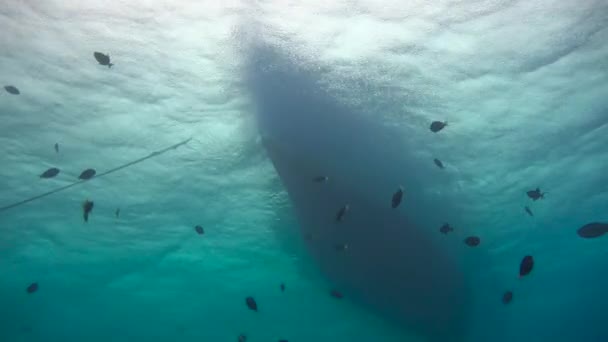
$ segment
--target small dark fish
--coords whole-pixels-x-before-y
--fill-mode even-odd
[[[116,219],[117,218],[119,218],[120,214],[120,208],[117,208],[115,212]]]
[[[97,172],[93,169],[89,169],[91,168],[85,170],[80,174],[79,179],[86,180],[88,180],[94,177],[96,173]]]
[[[524,208],[526,212],[529,216],[534,216],[531,210],[528,206],[524,206],[526,207]]]
[[[342,293],[338,292],[340,291],[335,290],[331,290],[330,295],[335,298],[340,299],[344,298],[343,297]]]
[[[98,63],[102,65],[107,66],[110,68],[114,65],[110,62],[110,56],[99,52],[94,52],[94,56]]]
[[[26,288],[26,292],[30,294],[34,293],[38,290],[38,286],[39,287],[37,282],[35,282],[31,284]]]
[[[504,305],[508,304],[512,301],[513,297],[513,292],[511,291],[507,291],[503,294],[502,301]]]
[[[54,148],[56,153],[59,153],[59,144],[57,143],[55,143]]]
[[[397,191],[393,194],[391,202],[391,205],[393,209],[397,208],[400,204],[402,200],[403,196],[403,188],[400,186]]]
[[[285,290],[285,284],[283,283],[281,283],[280,286],[281,291],[284,292]]]
[[[312,233],[306,233],[305,236],[306,241],[312,241],[314,237]]]
[[[469,237],[468,237],[464,240],[465,244],[466,244],[471,247],[475,247],[479,245],[480,243],[480,238],[476,236],[471,236]]]
[[[288,340],[282,339],[283,340],[279,340],[279,342],[288,342]]]
[[[537,188],[533,190],[527,191],[527,196],[533,200],[533,201],[537,201],[539,199],[544,199],[544,195],[547,193],[541,193],[541,192],[540,188]]]
[[[520,267],[519,276],[520,278],[529,274],[532,270],[534,265],[534,261],[532,256],[528,255],[521,260]]]
[[[13,95],[19,95],[20,93],[20,92],[16,87],[11,85],[8,85],[4,87],[7,92]]]
[[[608,223],[593,222],[585,225],[578,229],[577,232],[578,235],[583,238],[596,238],[601,236],[608,232]]]
[[[334,244],[334,249],[339,252],[347,250],[349,246],[345,243],[341,244]]]
[[[94,202],[90,201],[87,198],[83,204],[83,213],[84,221],[87,222],[88,222],[88,217],[94,206]]]
[[[247,297],[246,300],[246,304],[247,306],[250,310],[258,312],[258,307],[256,302],[254,298],[252,297]]]
[[[40,178],[52,178],[56,176],[60,173],[60,170],[57,168],[50,168],[40,175]]]
[[[444,169],[444,165],[443,164],[439,159],[435,158],[434,161],[435,165],[441,169]]]
[[[336,216],[336,222],[338,222],[342,221],[345,215],[349,210],[349,205],[347,204],[341,208],[338,212]]]
[[[240,336],[239,334],[238,341],[239,342],[246,342],[247,340],[247,339],[246,335],[242,334]]]
[[[439,121],[433,121],[430,126],[430,130],[435,133],[439,132],[440,131],[448,125],[447,121],[443,122]]]
[[[204,234],[204,230],[202,226],[198,225],[196,227],[195,225],[195,230],[197,234],[202,235]]]
[[[325,176],[318,176],[313,178],[313,181],[318,183],[327,182],[329,179],[329,177]]]
[[[454,231],[453,227],[452,227],[447,223],[446,223],[442,225],[439,230],[440,232],[441,233],[446,235],[450,232],[452,232]]]

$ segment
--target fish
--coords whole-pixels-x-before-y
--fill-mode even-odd
[[[347,204],[341,208],[340,209],[336,215],[336,222],[341,222],[343,219],[345,215],[349,210],[349,205]]]
[[[344,251],[348,249],[348,244],[344,243],[342,244],[334,244],[334,249],[337,251]]]
[[[590,239],[599,237],[605,234],[608,230],[608,223],[593,222],[584,225],[577,230],[577,233],[580,237]]]
[[[204,234],[204,230],[202,226],[198,225],[196,226],[194,227],[196,228],[194,228],[197,234],[202,235]]]
[[[88,222],[88,217],[94,206],[94,202],[90,201],[87,198],[83,204],[83,213],[84,221],[87,222]]]
[[[250,296],[246,298],[246,304],[249,309],[253,311],[258,312],[258,307],[256,302],[254,298]]]
[[[336,290],[331,290],[330,293],[331,296],[338,299],[342,299],[343,297],[342,293]]]
[[[466,244],[471,247],[475,247],[479,245],[480,243],[480,238],[476,236],[469,236],[464,240],[465,244]]]
[[[526,195],[534,201],[536,201],[539,199],[544,199],[544,195],[547,193],[541,193],[541,192],[540,188],[537,187],[536,189],[527,191]]]
[[[513,297],[513,292],[511,291],[507,291],[503,294],[502,301],[504,305],[508,304],[512,301]]]
[[[82,180],[88,180],[94,177],[96,173],[97,172],[93,169],[90,168],[83,171],[78,178]]]
[[[4,87],[7,92],[13,95],[19,95],[20,93],[20,92],[17,87],[10,85],[8,85]]]
[[[31,283],[26,289],[26,292],[29,294],[35,293],[38,290],[39,286],[37,282],[33,282],[35,283]]]
[[[441,233],[446,235],[450,232],[452,232],[454,231],[453,227],[452,227],[447,223],[446,223],[442,225],[439,230],[440,232]]]
[[[100,65],[108,66],[108,68],[110,68],[114,65],[110,62],[110,58],[109,54],[105,54],[98,52],[94,52],[94,56],[97,61]]]
[[[117,208],[115,212],[116,219],[117,218],[119,218],[120,214],[120,208]]]
[[[289,341],[285,339],[281,339],[281,340],[278,341],[280,342],[287,342]]]
[[[439,159],[435,158],[434,161],[435,165],[441,169],[444,169],[444,165],[443,164]]]
[[[317,176],[313,178],[313,182],[320,183],[326,182],[330,179],[329,178],[328,176]]]
[[[432,132],[436,133],[440,131],[448,125],[447,121],[443,122],[439,121],[433,121],[429,127]]]
[[[240,336],[239,334],[238,341],[239,342],[246,342],[247,340],[247,339],[246,335],[242,334]]]
[[[280,286],[281,291],[284,292],[285,290],[285,284],[283,283],[281,283]]]
[[[528,206],[525,206],[524,208],[526,212],[529,216],[534,216],[531,210]]]
[[[400,204],[402,200],[403,196],[403,188],[400,186],[397,191],[393,194],[391,202],[391,205],[393,209],[397,208]]]
[[[56,176],[60,173],[60,170],[57,168],[50,168],[48,169],[40,175],[40,178],[52,178]]]
[[[519,275],[520,278],[529,274],[532,270],[534,266],[534,260],[532,256],[528,255],[526,255],[522,260],[520,264],[520,268]]]

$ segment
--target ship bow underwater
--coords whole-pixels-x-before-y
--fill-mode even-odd
[[[397,132],[388,129],[334,99],[318,86],[318,75],[296,64],[276,49],[266,46],[259,46],[252,50],[246,74],[256,106],[256,117],[263,145],[289,195],[301,229],[300,235],[324,274],[353,300],[399,324],[403,324],[417,334],[438,340],[448,338],[458,340],[464,336],[466,317],[464,309],[469,296],[465,277],[452,248],[448,247],[431,224],[440,222],[426,217],[431,210],[449,215],[454,209],[441,195],[425,189],[434,179],[417,164],[422,162],[413,151],[404,148]],[[401,203],[396,206],[391,203],[391,195],[401,189]]]

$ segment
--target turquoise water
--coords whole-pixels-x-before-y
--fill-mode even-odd
[[[65,2],[55,1],[9,3],[0,9],[0,143],[0,179],[0,341],[236,341],[241,333],[250,341],[545,341],[606,341],[607,236],[582,240],[576,229],[589,222],[606,222],[608,144],[608,5],[607,1],[491,1],[344,1],[328,2],[236,1],[226,4],[192,1]],[[535,265],[530,275],[519,278],[519,263],[525,255],[534,255]],[[391,197],[400,185],[405,189],[402,204],[392,210]],[[101,66],[92,55],[96,51],[109,54],[113,67]],[[84,223],[82,204],[87,199],[95,203],[88,222]],[[78,183],[78,177],[86,168],[95,168],[97,177]],[[547,195],[535,202],[525,193],[539,186]],[[434,134],[428,127],[434,120],[449,122],[443,130]],[[55,178],[41,179],[39,175],[53,166],[61,170]],[[463,242],[467,236],[479,236],[481,244],[472,248]],[[346,204],[350,206],[342,221],[335,223],[336,212]],[[245,297],[255,297],[259,312],[247,309]],[[443,235],[438,229],[447,221],[455,232]],[[513,302],[502,304],[503,292],[513,291]],[[18,96],[3,89],[10,84],[20,90]],[[313,182],[316,176],[329,176],[328,182]],[[31,283],[38,283],[38,291],[27,293]],[[434,165],[433,158],[443,161],[444,170]],[[339,290],[341,299],[329,294]]]

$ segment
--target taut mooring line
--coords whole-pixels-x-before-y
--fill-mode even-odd
[[[139,163],[151,158],[158,156],[165,153],[170,150],[175,149],[179,147],[188,143],[192,138],[188,138],[188,139],[158,151],[153,152],[146,156],[122,165],[99,174],[92,178],[91,179],[99,178],[120,170]],[[84,183],[90,180],[80,180],[67,185],[36,196],[31,197],[22,201],[11,204],[0,208],[0,212],[2,212],[22,205],[47,196],[66,190],[72,187]]]

